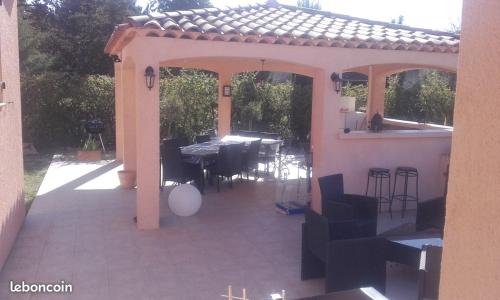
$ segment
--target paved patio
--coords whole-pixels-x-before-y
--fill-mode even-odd
[[[303,216],[288,216],[277,213],[274,209],[275,185],[271,182],[236,182],[233,190],[224,185],[220,194],[212,186],[207,189],[200,212],[192,217],[182,218],[174,216],[167,206],[168,189],[161,194],[161,229],[153,231],[138,231],[133,220],[135,213],[134,191],[119,190],[116,171],[122,167],[115,162],[85,163],[55,161],[51,165],[7,262],[0,275],[0,299],[220,299],[229,284],[239,293],[243,287],[247,288],[250,299],[269,299],[269,294],[285,289],[289,299],[322,294],[324,290],[324,280],[300,281],[300,225],[303,221]],[[416,297],[416,274],[400,266],[388,265],[387,296],[393,299],[412,299]],[[32,295],[9,294],[9,280],[33,282],[57,282],[64,280],[73,284],[73,293],[69,295],[42,294]],[[410,213],[407,218],[401,219],[398,214],[392,221],[385,215],[380,217],[379,232],[400,224],[414,221],[414,213]]]

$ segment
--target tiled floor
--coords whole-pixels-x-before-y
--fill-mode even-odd
[[[52,164],[5,266],[0,275],[0,299],[220,299],[229,284],[238,292],[243,287],[247,288],[250,299],[269,299],[269,294],[285,289],[289,299],[323,293],[324,280],[300,281],[300,226],[304,217],[281,215],[274,210],[275,184],[268,182],[236,182],[233,190],[224,185],[220,194],[211,186],[206,192],[200,212],[192,217],[176,217],[169,211],[167,203],[168,191],[161,192],[161,229],[152,231],[138,231],[133,220],[135,214],[134,191],[119,190],[116,171],[120,166],[113,162],[103,162],[99,164],[88,164],[60,161]],[[64,280],[73,284],[74,292],[70,295],[38,294],[9,294],[9,280],[33,282],[57,282]],[[416,292],[415,274],[401,267],[389,267],[387,294],[391,299],[413,299]],[[414,220],[414,214],[410,214],[406,219],[381,217],[379,231]]]

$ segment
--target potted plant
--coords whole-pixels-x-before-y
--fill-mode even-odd
[[[96,161],[101,160],[101,154],[102,154],[99,143],[97,142],[95,138],[89,136],[89,138],[85,141],[84,145],[81,150],[78,151],[77,155],[77,159],[83,161]]]
[[[135,171],[125,170],[119,170],[118,173],[120,183],[120,187],[124,189],[133,189],[136,185],[136,173]]]

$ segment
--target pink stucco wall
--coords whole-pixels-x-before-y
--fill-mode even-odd
[[[365,194],[367,175],[369,167],[390,168],[393,181],[395,171],[398,166],[411,166],[417,168],[419,173],[419,200],[424,201],[444,195],[445,172],[451,146],[451,131],[432,130],[390,130],[379,133],[357,132],[352,132],[348,134],[338,133],[337,141],[332,152],[332,159],[328,167],[344,174],[346,191],[350,193]],[[414,194],[414,181],[409,182],[409,193]],[[395,201],[393,205],[394,210],[400,209],[401,205],[400,201]],[[415,203],[408,203],[408,209],[415,209]],[[398,187],[402,187],[403,181],[398,177]],[[386,188],[384,183],[384,193]]]
[[[24,220],[25,212],[23,189],[23,168],[21,122],[21,108],[19,70],[17,16],[17,2],[13,0],[3,0],[0,9],[0,80],[6,82],[6,89],[0,92],[0,102],[7,103],[0,108],[0,224],[1,228],[0,235],[0,268],[2,267],[9,253],[18,232]]]
[[[454,135],[450,168],[450,175],[444,242],[440,291],[440,299],[500,299],[500,150],[500,125],[498,118],[500,111],[500,2],[496,0],[464,0],[462,28],[456,98],[454,116]]]

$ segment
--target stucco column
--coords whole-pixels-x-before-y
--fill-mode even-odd
[[[374,114],[378,113],[384,117],[385,92],[386,79],[385,75],[378,73],[375,66],[369,66],[368,79],[367,119],[368,123],[370,121]]]
[[[136,94],[135,87],[135,65],[131,58],[127,58],[122,62],[121,73],[123,93],[122,95],[123,103],[123,117],[122,121],[123,127],[123,150],[122,154],[123,158],[123,169],[129,171],[136,171],[136,115],[135,94]]]
[[[500,212],[500,150],[500,124],[497,120],[500,113],[498,102],[500,98],[500,34],[500,2],[491,0],[464,0],[456,96],[454,112],[454,127],[451,156],[448,192],[446,202],[446,215],[439,299],[500,299],[500,232],[499,228]]]
[[[160,166],[159,162],[160,158],[160,136],[159,129],[160,125],[159,92],[159,64],[150,62],[137,63],[135,75],[136,94],[135,101],[137,115],[136,116],[136,128],[137,132],[136,137],[137,165],[137,198],[136,202],[137,216],[137,225],[139,229],[154,229],[159,228],[159,184]],[[154,87],[150,89],[146,86],[145,69],[149,66],[153,67],[155,76]]]
[[[343,120],[339,110],[340,93],[335,93],[330,77],[331,72],[321,71],[314,75],[313,80],[311,128],[311,149],[313,153],[312,199],[312,207],[316,212],[321,212],[321,198],[318,181],[318,177],[333,174],[335,168],[334,163],[335,157],[334,155],[336,138],[336,134],[343,124]]]
[[[223,85],[231,85],[232,78],[232,74],[227,72],[219,72],[218,77],[218,136],[222,137],[231,133],[231,101],[232,101],[231,97],[227,97],[223,96]]]
[[[115,86],[115,144],[116,160],[122,162],[123,160],[123,152],[124,144],[123,139],[124,131],[123,124],[124,104],[122,86],[122,66],[121,62],[117,62],[114,64]]]

